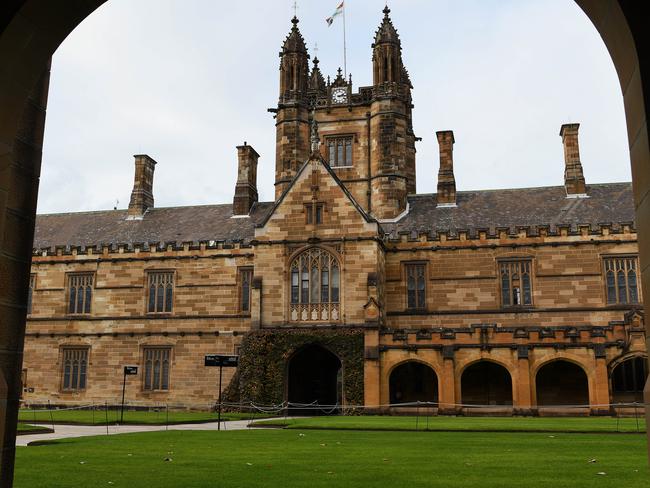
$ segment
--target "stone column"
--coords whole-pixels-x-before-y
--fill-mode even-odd
[[[590,392],[591,414],[594,415],[607,415],[610,413],[609,402],[610,404],[609,385],[606,358],[604,357],[596,357],[593,378],[593,393]]]
[[[517,384],[517,395],[514,399],[513,405],[518,414],[530,414],[532,410],[532,401],[531,378],[530,365],[528,355],[528,350],[526,346],[519,346],[524,348],[518,349],[517,374],[518,379]]]
[[[457,411],[456,403],[458,403],[456,398],[455,377],[455,362],[452,354],[449,358],[449,353],[443,352],[443,358],[442,362],[443,366],[440,382],[439,403],[439,414],[455,414]]]
[[[50,69],[49,63],[29,96],[19,123],[17,135],[9,158],[0,160],[0,294],[3,299],[0,303],[0,315],[2,319],[0,330],[0,438],[3,446],[0,452],[0,487],[12,487],[16,429],[21,386],[21,374],[31,257],[31,245],[34,236],[35,214],[39,181]]]
[[[381,362],[379,358],[379,333],[377,329],[374,330],[366,330],[364,334],[364,405],[372,407],[377,406],[381,404]]]

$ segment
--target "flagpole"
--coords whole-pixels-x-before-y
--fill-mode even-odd
[[[342,9],[343,17],[343,37],[344,59],[344,76],[347,80],[347,70],[346,49],[346,32],[345,11],[345,5],[343,1],[343,11]]]

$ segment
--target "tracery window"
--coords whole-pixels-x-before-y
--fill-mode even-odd
[[[531,264],[531,260],[518,260],[516,261],[504,261],[499,263],[501,290],[502,306],[523,306],[532,305],[532,291]]]
[[[174,271],[155,271],[148,273],[148,305],[147,309],[148,313],[168,313],[172,312],[173,307]]]
[[[648,374],[647,359],[643,357],[635,357],[626,360],[616,366],[612,373],[612,390],[616,393],[633,393],[642,394]]]
[[[414,263],[405,265],[407,288],[407,309],[424,309],[426,306],[426,288],[425,265],[424,263]]]
[[[296,257],[290,265],[290,316],[292,321],[338,321],[340,316],[340,267],[337,259],[327,251],[319,248],[310,248]]]
[[[240,271],[240,311],[245,312],[250,312],[251,299],[251,295],[253,272],[253,268],[241,268]]]
[[[148,391],[163,390],[169,390],[169,382],[170,364],[171,348],[167,347],[144,348],[144,378],[143,389]]]
[[[635,304],[639,303],[639,299],[637,275],[638,263],[637,258],[633,256],[626,256],[622,257],[615,257],[605,258],[604,263],[607,304]]]
[[[63,348],[63,355],[62,380],[62,389],[65,391],[73,391],[84,390],[86,387],[87,372],[88,352],[88,348]]]
[[[82,274],[72,274],[68,276],[68,290],[69,292],[68,313],[73,314],[89,314],[91,309],[94,275],[93,273],[84,273]]]
[[[342,137],[333,137],[327,138],[328,156],[329,165],[332,167],[337,167],[352,166],[352,136],[344,136]]]
[[[30,275],[29,288],[28,294],[27,309],[27,314],[31,314],[32,312],[33,296],[33,292],[35,288],[36,281],[36,277],[35,273]]]

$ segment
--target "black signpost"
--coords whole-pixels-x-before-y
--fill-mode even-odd
[[[123,422],[124,406],[125,400],[125,393],[126,379],[127,375],[137,375],[138,371],[138,366],[124,366],[123,389],[122,394],[121,413],[120,424],[124,423]]]
[[[204,365],[207,367],[219,367],[219,384],[218,389],[219,393],[218,402],[218,430],[220,430],[222,402],[222,373],[223,367],[237,367],[239,357],[236,355],[229,355],[211,354],[209,355],[205,355],[205,361]]]

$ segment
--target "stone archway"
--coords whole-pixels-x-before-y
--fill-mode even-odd
[[[587,374],[581,367],[572,362],[560,359],[551,361],[540,367],[536,374],[535,381],[537,404],[539,407],[560,406],[572,406],[576,407],[580,406],[589,407],[589,387]]]
[[[310,344],[298,350],[288,361],[287,374],[287,401],[295,406],[290,407],[290,413],[294,415],[316,415],[329,412],[341,404],[342,392],[342,365],[340,359],[329,350],[317,344]],[[325,406],[322,410],[316,407]],[[312,404],[315,407],[307,407]]]
[[[105,0],[69,0],[65,2],[53,2],[45,0],[7,0],[0,11],[0,136],[0,274],[3,326],[0,332],[0,369],[7,380],[7,392],[0,392],[0,435],[0,488],[12,487],[16,419],[20,390],[19,379],[21,366],[29,270],[40,165],[46,95],[48,61],[61,42],[84,19],[103,4]],[[650,100],[650,34],[647,29],[644,3],[621,0],[575,0],[596,27],[609,51],[617,71],[624,98],[631,158],[644,290],[650,290],[650,160],[648,118],[648,106],[644,100]],[[646,401],[650,401],[650,383],[646,383]],[[650,423],[650,408],[646,413]]]
[[[461,376],[461,403],[464,405],[491,406],[511,406],[513,403],[513,394],[512,379],[508,370],[504,367],[492,361],[478,361],[465,368]]]
[[[390,403],[393,407],[405,403],[424,402],[438,403],[438,379],[434,370],[427,365],[416,361],[407,361],[395,367],[390,374],[389,381],[389,393]]]
[[[611,402],[614,404],[639,403],[643,402],[643,389],[648,377],[648,365],[647,358],[642,356],[633,356],[627,358],[615,365],[611,372]]]

